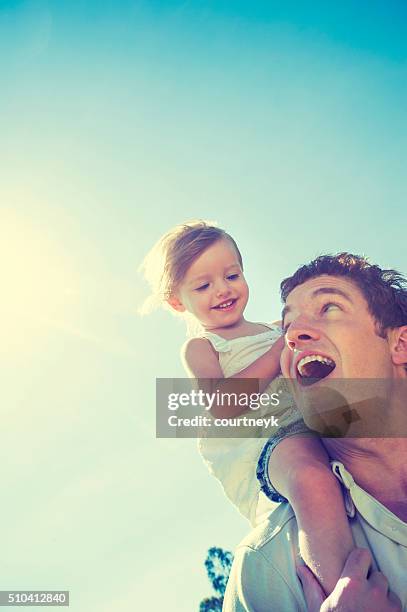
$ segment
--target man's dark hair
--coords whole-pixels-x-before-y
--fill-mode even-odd
[[[290,277],[283,280],[280,287],[282,301],[286,302],[288,296],[294,288],[313,278],[323,275],[343,277],[355,283],[365,297],[370,312],[377,322],[378,333],[381,337],[385,337],[387,330],[396,328],[407,324],[407,279],[398,271],[390,269],[382,269],[378,266],[372,264],[364,257],[343,252],[335,255],[321,255],[308,264],[302,266]]]

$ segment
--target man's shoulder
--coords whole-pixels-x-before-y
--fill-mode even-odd
[[[288,503],[282,503],[261,523],[244,538],[237,547],[225,597],[224,612],[242,612],[249,609],[264,612],[278,609],[287,612],[297,612],[306,608],[301,588],[296,573],[296,564],[299,560],[297,524],[293,510]]]
[[[239,543],[236,552],[236,556],[241,564],[246,567],[256,566],[258,572],[261,567],[264,572],[276,572],[286,581],[290,583],[296,575],[295,564],[301,562],[298,541],[298,530],[296,518],[292,507],[287,503],[282,503],[271,513]]]
[[[282,503],[272,512],[256,527],[240,542],[237,548],[249,548],[261,552],[265,554],[273,551],[275,547],[280,547],[283,541],[287,540],[287,532],[295,536],[295,541],[297,541],[297,525],[295,515],[291,506],[287,503]]]

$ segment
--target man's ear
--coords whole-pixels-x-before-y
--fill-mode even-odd
[[[396,328],[390,332],[390,346],[391,350],[392,360],[395,365],[403,365],[407,364],[407,325]]]
[[[173,295],[167,299],[167,303],[175,310],[178,312],[185,312],[186,308],[185,307],[182,303],[177,296]]]

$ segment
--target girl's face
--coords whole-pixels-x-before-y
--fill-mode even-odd
[[[188,311],[196,317],[205,329],[213,329],[234,326],[243,319],[243,313],[248,300],[249,290],[240,265],[237,253],[233,245],[227,238],[219,240],[205,250],[191,265],[176,293],[169,301],[172,307],[181,312]]]

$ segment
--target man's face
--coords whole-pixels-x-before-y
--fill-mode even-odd
[[[283,314],[283,325],[286,332],[286,346],[283,351],[281,363],[283,376],[297,380],[300,386],[307,387],[307,379],[380,378],[388,378],[393,376],[393,368],[388,340],[378,336],[375,321],[368,309],[367,303],[361,291],[353,282],[341,277],[322,275],[297,286],[288,296]]]

